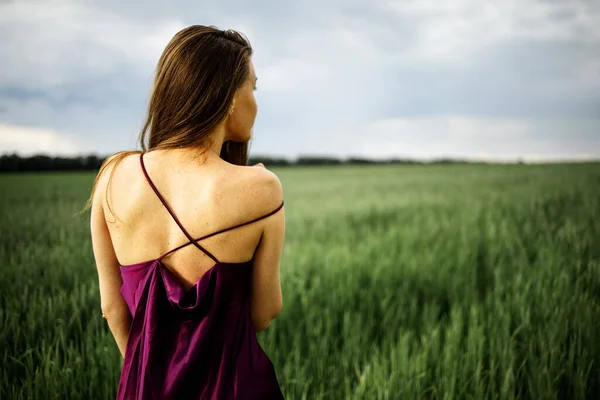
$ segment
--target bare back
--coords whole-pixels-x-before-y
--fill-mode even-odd
[[[281,186],[275,176],[264,168],[238,167],[222,162],[215,151],[200,165],[177,155],[175,150],[123,157],[122,164],[107,162],[113,168],[101,170],[91,214],[92,241],[98,268],[102,308],[124,357],[117,397],[126,398],[132,396],[171,398],[229,398],[237,390],[254,398],[282,398],[273,365],[259,344],[254,332],[266,329],[282,309],[282,296],[279,275],[279,266],[285,227]],[[117,218],[106,212],[111,204]],[[107,176],[113,173],[114,180],[109,184]]]
[[[116,170],[108,188],[111,207],[117,218],[104,205],[107,224],[117,259],[122,266],[131,265],[158,258],[175,248],[191,242],[162,203],[162,198],[191,237],[197,238],[254,220],[274,210],[281,200],[269,195],[268,187],[272,177],[270,172],[262,168],[234,166],[218,158],[209,158],[201,165],[187,155],[169,151],[155,151],[142,155],[134,155],[124,158]],[[215,265],[216,259],[223,263],[240,263],[252,260],[270,218],[263,219],[215,235],[202,240],[198,243],[206,252],[193,245],[185,246],[162,259],[162,263],[179,278],[184,287],[189,288],[208,270]],[[152,186],[160,193],[155,193]]]

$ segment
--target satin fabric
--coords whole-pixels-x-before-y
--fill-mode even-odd
[[[121,291],[133,318],[118,389],[117,400],[206,399],[283,399],[273,365],[259,344],[250,317],[249,297],[252,266],[251,262],[237,264],[217,263],[205,273],[193,287],[186,291],[173,273],[159,259],[128,266],[120,266],[123,280]]]

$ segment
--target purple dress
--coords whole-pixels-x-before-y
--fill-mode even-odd
[[[252,262],[238,263],[223,263],[200,245],[199,241],[273,215],[283,207],[283,203],[270,213],[254,220],[194,239],[185,229],[150,179],[144,166],[142,153],[140,160],[142,170],[150,185],[189,241],[156,259],[120,267],[123,283],[121,291],[132,315],[132,322],[118,388],[117,399],[137,400],[148,399],[283,399],[273,365],[259,344],[251,321],[249,301]],[[161,263],[162,258],[187,245],[195,245],[214,261],[214,265],[188,290],[184,289],[177,277]]]

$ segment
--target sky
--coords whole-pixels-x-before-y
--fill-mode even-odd
[[[150,0],[139,2],[72,0],[0,0],[0,131],[0,154],[106,155],[125,149],[138,148],[137,139],[146,111],[156,63],[169,40],[183,27],[196,24],[239,30],[249,38],[254,51],[253,61],[258,78],[257,100],[259,107],[251,144],[251,154],[293,158],[305,155],[349,157],[434,159],[444,157],[507,161],[521,159],[528,161],[600,159],[600,1],[592,0],[361,0],[244,1]]]

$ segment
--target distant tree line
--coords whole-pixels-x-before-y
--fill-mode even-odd
[[[71,157],[55,157],[44,155],[36,155],[28,157],[22,157],[16,154],[0,156],[0,172],[29,172],[52,171],[97,171],[100,167],[105,158],[96,155],[92,155]],[[252,156],[249,161],[249,165],[261,163],[268,167],[303,166],[346,165],[391,164],[424,164],[425,162],[416,160],[393,158],[385,160],[378,160],[352,157],[344,159],[340,158],[330,157],[302,156],[294,160],[283,158],[264,156]],[[441,159],[426,163],[441,163],[446,164],[469,163],[465,160]]]
[[[98,170],[105,158],[93,155],[74,157],[55,157],[43,155],[36,155],[28,157],[22,157],[16,154],[4,155],[0,156],[0,172],[22,172],[45,171],[75,171]]]

